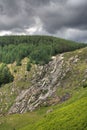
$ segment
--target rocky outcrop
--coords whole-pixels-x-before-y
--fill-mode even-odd
[[[54,104],[60,101],[59,97],[58,97],[55,95],[56,89],[60,84],[60,79],[62,76],[63,59],[63,54],[62,54],[60,55],[59,55],[53,58],[53,60],[49,62],[49,64],[44,65],[46,66],[37,66],[37,71],[35,75],[33,76],[32,85],[29,89],[25,90],[22,91],[16,99],[15,102],[9,111],[10,115],[12,113],[23,113],[27,111],[32,111],[37,108],[43,105],[47,105],[52,103],[53,104],[54,102]],[[49,97],[50,98],[52,98],[52,101],[50,101]]]
[[[35,71],[31,79],[31,86],[28,88],[21,91],[14,102],[8,113],[10,114],[15,113],[23,113],[28,111],[32,111],[42,106],[54,105],[60,102],[63,102],[70,98],[72,94],[71,95],[71,91],[78,89],[78,87],[87,86],[87,66],[86,53],[84,53],[85,48],[81,51],[78,50],[78,51],[61,54],[51,58],[53,59],[47,64],[43,66],[35,65]],[[58,90],[58,94],[57,92]],[[87,48],[86,49],[87,51]]]

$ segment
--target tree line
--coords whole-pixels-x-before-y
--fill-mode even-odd
[[[4,36],[0,37],[0,62],[7,63],[5,64],[12,63],[15,61],[17,62],[17,65],[20,65],[21,60],[25,57],[30,57],[28,58],[32,61],[31,62],[38,64],[44,64],[48,63],[51,58],[51,56],[61,53],[69,51],[71,51],[87,46],[87,45],[82,43],[78,43],[71,41],[66,40],[54,37],[48,36]]]

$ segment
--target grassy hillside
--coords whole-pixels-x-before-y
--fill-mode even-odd
[[[87,121],[86,123],[87,117],[87,113],[86,115],[87,107],[87,97],[84,97],[80,99],[79,100],[67,105],[62,107],[62,108],[56,110],[52,113],[48,115],[48,116],[38,123],[37,122],[36,126],[30,128],[33,130],[77,130],[75,129],[83,130],[87,130]],[[26,130],[31,129],[27,127],[22,130]]]
[[[0,130],[87,130],[87,113],[86,115],[87,107],[87,88],[81,88],[76,92],[75,92],[73,97],[67,101],[61,104],[54,106],[42,108],[33,112],[20,115],[19,114],[11,115],[3,117],[0,118]],[[47,111],[52,109],[52,112],[51,112],[47,114]]]

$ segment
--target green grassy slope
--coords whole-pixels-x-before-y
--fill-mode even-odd
[[[0,119],[0,130],[87,130],[87,97],[87,88],[81,88],[77,91],[76,91],[71,99],[61,104],[54,106],[42,108],[33,112],[20,115],[16,114],[17,115],[13,115],[2,117]],[[47,114],[47,110],[51,110],[49,109],[53,109],[53,112]]]
[[[75,97],[77,97],[77,99],[74,99],[74,98],[69,101],[64,104],[63,103],[59,109],[58,105],[57,108],[50,114],[46,115],[46,117],[32,126],[27,126],[24,128],[20,130],[87,130],[87,94],[86,96],[87,92],[87,89],[85,89],[80,91],[79,91],[77,95]],[[71,101],[75,100],[74,101],[74,102]]]

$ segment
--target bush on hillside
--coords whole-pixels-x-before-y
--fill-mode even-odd
[[[27,64],[27,71],[30,71],[32,66],[31,67],[31,63],[29,61]]]
[[[9,69],[6,65],[6,63],[5,65],[4,63],[0,65],[0,86],[3,84],[5,84],[13,81],[14,77],[13,76],[9,70]]]
[[[86,88],[87,86],[87,82],[83,84],[83,88]]]

